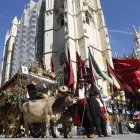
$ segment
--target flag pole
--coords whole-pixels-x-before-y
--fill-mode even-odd
[[[113,117],[112,121],[114,127],[115,121],[113,121],[115,116],[114,115],[114,94],[115,96],[114,92],[113,87],[108,81],[110,88],[111,96],[111,100],[110,104],[112,107],[112,115],[113,116],[112,119]],[[107,71],[109,76],[110,76],[108,68],[108,62],[106,58]]]
[[[113,86],[108,82],[110,86],[110,90],[113,95],[114,95],[114,93]],[[109,76],[111,77],[111,75],[109,73],[108,66],[108,62],[106,58],[107,71]]]

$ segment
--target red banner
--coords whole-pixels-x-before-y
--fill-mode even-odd
[[[130,86],[134,89],[136,88],[140,88],[140,60],[136,59],[113,59],[115,73],[116,72],[123,80],[124,81]]]

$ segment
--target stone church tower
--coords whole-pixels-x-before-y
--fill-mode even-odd
[[[140,59],[140,26],[137,31],[135,27],[134,28],[134,36],[135,48],[132,49],[134,49],[133,52],[134,50],[133,54],[134,58],[139,59]]]
[[[15,17],[12,22],[11,25],[10,31],[7,32],[5,39],[4,49],[2,63],[2,70],[1,77],[2,75],[1,84],[2,84],[8,80],[10,75],[11,63],[13,48],[15,40],[17,34],[17,30],[19,25],[19,23],[17,19],[17,17]]]
[[[44,62],[47,68],[51,67],[50,66],[50,59],[52,58],[53,61],[55,65],[55,69],[58,69],[64,63],[63,59],[64,55],[64,51],[66,50],[66,47],[69,47],[70,52],[75,76],[75,81],[76,79],[76,50],[81,55],[82,59],[88,59],[88,47],[90,47],[95,59],[102,70],[106,72],[107,71],[106,66],[106,61],[108,61],[112,66],[112,58],[109,40],[107,28],[105,22],[103,13],[101,7],[100,0],[46,0],[45,22],[44,35]],[[104,90],[107,91],[108,86],[106,85],[107,83],[100,79],[99,84],[104,87]]]

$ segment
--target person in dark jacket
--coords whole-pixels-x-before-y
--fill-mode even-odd
[[[92,121],[92,119],[89,107],[88,100],[86,94],[86,88],[84,84],[84,79],[80,79],[79,82],[79,86],[76,91],[76,93],[78,97],[78,105],[77,103],[80,117],[81,125],[85,128],[87,137],[90,138],[95,138],[96,135],[95,134],[94,127]]]
[[[102,99],[101,98],[100,93],[95,91],[94,92],[93,94],[91,90],[90,97],[90,105],[92,118],[94,126],[95,126],[99,137],[104,137],[102,136],[106,137],[110,137],[111,136],[107,134],[107,130],[106,117],[106,112],[104,104]]]
[[[36,85],[37,87],[37,81],[34,79],[33,79],[31,84],[28,84],[26,88],[27,88],[29,97],[29,100],[36,100],[42,98],[37,95],[37,90]]]

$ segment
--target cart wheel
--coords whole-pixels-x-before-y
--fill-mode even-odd
[[[35,138],[36,138],[40,137],[42,133],[41,128],[41,127],[40,123],[33,123],[35,124],[31,124],[30,127],[30,135]]]

